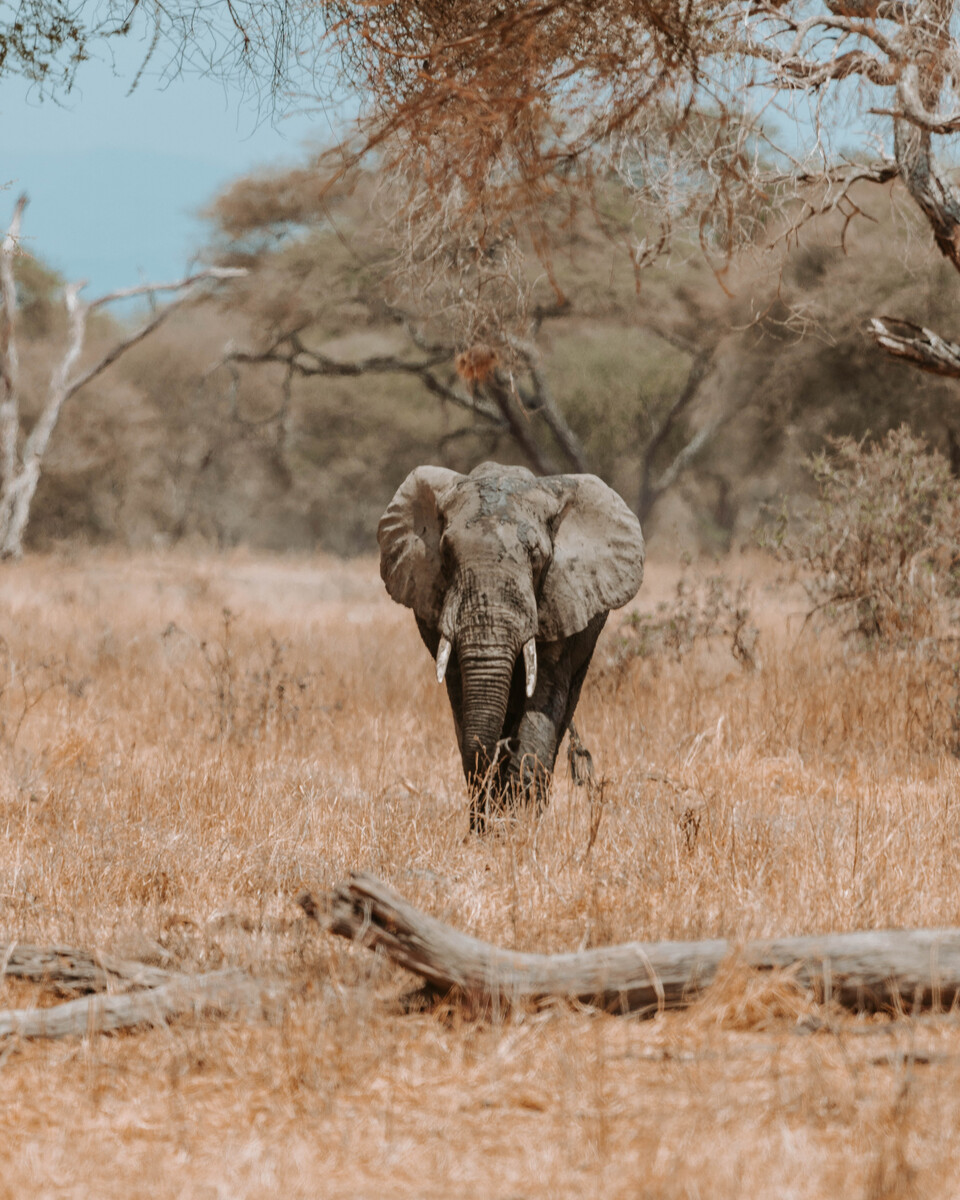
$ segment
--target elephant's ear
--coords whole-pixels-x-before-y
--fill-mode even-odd
[[[413,609],[417,616],[435,627],[438,621],[443,598],[439,542],[443,527],[439,498],[445,490],[462,477],[452,470],[425,465],[411,472],[397,491],[379,523],[378,540],[381,552],[380,571],[388,592],[394,600]]]
[[[562,485],[559,523],[555,529],[552,560],[543,583],[538,608],[538,639],[551,641],[580,632],[597,614],[623,606],[637,593],[643,578],[644,545],[639,522],[620,496],[598,478],[591,475],[560,476],[558,482]]]

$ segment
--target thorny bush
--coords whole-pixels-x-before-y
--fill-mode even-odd
[[[780,557],[800,564],[806,574],[804,584],[817,613],[873,644],[905,644],[930,639],[937,644],[950,634],[960,590],[960,480],[954,477],[944,456],[902,426],[874,443],[846,438],[831,439],[827,449],[809,462],[820,495],[808,520],[796,531],[782,514],[774,545]]]

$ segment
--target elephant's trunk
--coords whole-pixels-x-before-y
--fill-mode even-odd
[[[502,736],[517,653],[512,646],[466,646],[460,646],[459,655],[463,701],[463,730],[462,751],[464,772],[473,789],[482,784],[488,770],[498,761],[497,744]]]
[[[536,606],[531,586],[515,572],[507,572],[502,562],[485,563],[461,574],[447,594],[440,623],[441,636],[451,641],[456,650],[462,701],[461,740],[462,765],[472,796],[472,827],[476,830],[483,828],[483,813],[488,797],[499,809],[508,774],[510,753],[507,747],[497,745],[503,737],[514,685],[520,689],[514,700],[520,704],[525,680],[530,689],[535,681],[535,648],[526,654],[522,673],[516,672],[523,645],[535,635],[537,624]]]

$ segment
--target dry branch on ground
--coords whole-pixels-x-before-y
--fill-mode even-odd
[[[484,1008],[502,1009],[527,1002],[574,1000],[615,1012],[647,1014],[688,1005],[708,989],[723,964],[733,958],[755,972],[785,971],[797,988],[857,1011],[899,1011],[951,1007],[960,995],[960,929],[867,931],[754,941],[739,948],[726,939],[648,944],[628,943],[559,954],[531,954],[506,950],[461,933],[414,907],[374,876],[360,872],[338,886],[329,897],[326,913],[308,892],[298,898],[302,909],[331,932],[378,951],[424,980],[428,992],[461,997]],[[191,977],[74,948],[9,945],[0,960],[3,974],[94,989],[96,994],[45,1009],[0,1011],[0,1035],[49,1038],[108,1031],[162,1021],[189,1011],[260,1007],[265,988],[242,971],[228,969]],[[121,994],[102,994],[116,981],[147,987]]]
[[[12,944],[0,948],[0,975],[63,985],[93,993],[49,1008],[0,1011],[0,1036],[13,1034],[25,1038],[53,1038],[113,1031],[145,1024],[158,1024],[187,1012],[238,1010],[260,1007],[265,988],[243,971],[228,969],[191,976],[72,947],[42,947]],[[106,991],[120,984],[136,989],[120,993]]]
[[[788,970],[799,988],[860,1012],[950,1006],[960,993],[960,929],[928,930],[878,930],[754,941],[740,947],[722,938],[693,942],[629,943],[554,955],[520,953],[503,949],[461,933],[410,905],[397,892],[369,874],[360,872],[334,890],[328,915],[324,918],[312,897],[301,896],[300,905],[333,933],[351,939],[372,950],[382,949],[392,960],[423,978],[431,991],[460,994],[477,1004],[498,1006],[556,999],[578,1000],[614,1011],[641,1013],[686,1006],[709,986],[721,964],[735,954],[754,971]]]

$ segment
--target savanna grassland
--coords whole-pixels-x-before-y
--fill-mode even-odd
[[[0,940],[81,945],[192,972],[236,964],[272,985],[263,1013],[182,1018],[163,1027],[76,1040],[0,1043],[0,1195],[135,1197],[873,1197],[960,1195],[960,1024],[951,1015],[856,1018],[818,1007],[783,978],[760,980],[733,966],[691,1010],[636,1021],[563,1007],[482,1021],[451,1008],[407,1013],[399,1000],[416,982],[381,959],[323,934],[293,902],[304,887],[321,894],[355,868],[377,873],[415,903],[464,930],[514,948],[550,951],[627,940],[758,936],[885,926],[960,925],[958,782],[954,677],[918,651],[876,656],[803,623],[804,593],[762,560],[731,558],[724,570],[751,577],[751,618],[760,627],[759,670],[739,665],[722,638],[678,654],[661,646],[642,656],[623,613],[610,618],[582,699],[579,722],[604,784],[592,800],[560,771],[549,810],[483,842],[467,838],[466,802],[447,704],[409,614],[386,599],[374,563],[252,557],[122,556],[85,551],[2,566],[0,587]],[[636,606],[649,612],[672,595],[678,569],[654,562]],[[0,1009],[56,1003],[52,989],[8,980],[0,986]]]

